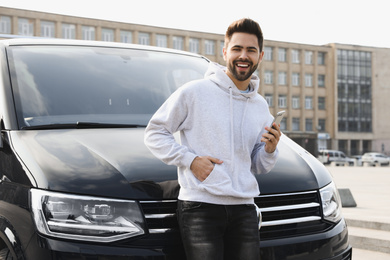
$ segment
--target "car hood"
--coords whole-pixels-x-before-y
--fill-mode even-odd
[[[66,192],[118,198],[137,199],[163,199],[176,198],[179,190],[176,167],[166,165],[152,155],[143,143],[144,129],[135,128],[133,129],[81,129],[63,130],[17,131],[11,133],[12,144],[19,157],[25,166],[34,186],[43,189]],[[279,145],[280,156],[276,165],[270,173],[257,176],[262,194],[284,193],[318,189],[331,181],[330,176],[325,167],[299,146],[286,137],[284,135]]]

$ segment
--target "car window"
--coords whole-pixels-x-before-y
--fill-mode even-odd
[[[202,78],[208,67],[208,61],[202,58],[184,55],[153,51],[113,48],[66,46],[14,46],[8,51],[10,64],[12,84],[17,111],[19,127],[45,124],[72,123],[81,121],[86,122],[138,124],[146,125],[151,116],[173,91],[190,80]]]

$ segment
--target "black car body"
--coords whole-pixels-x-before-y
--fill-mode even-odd
[[[154,157],[143,144],[144,128],[153,113],[173,91],[187,81],[203,77],[210,61],[200,56],[183,52],[142,46],[108,43],[50,40],[19,40],[0,41],[0,106],[1,128],[0,169],[0,259],[122,259],[185,259],[175,217],[176,201],[179,189],[175,167],[165,165]],[[254,199],[262,212],[261,243],[260,247],[262,259],[322,259],[345,260],[352,258],[352,250],[349,244],[347,226],[341,214],[341,205],[337,190],[327,169],[315,158],[284,135],[279,143],[280,157],[275,167],[269,174],[257,176],[262,194]]]

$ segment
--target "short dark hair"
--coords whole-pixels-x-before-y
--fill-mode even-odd
[[[237,32],[247,33],[255,35],[257,37],[260,51],[261,52],[263,48],[263,34],[261,29],[258,23],[255,21],[251,19],[247,18],[244,18],[233,22],[228,28],[225,34],[225,48],[231,39],[233,34]]]

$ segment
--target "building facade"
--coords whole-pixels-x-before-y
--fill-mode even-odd
[[[390,123],[386,118],[387,99],[390,98],[390,49],[351,45],[331,44],[321,46],[265,40],[264,45],[264,58],[256,73],[260,76],[261,80],[259,93],[268,101],[271,113],[275,114],[281,110],[286,110],[286,115],[281,124],[282,131],[288,136],[315,155],[319,149],[329,149],[340,150],[350,155],[359,154],[369,151],[381,152],[390,155]],[[170,48],[201,54],[213,61],[224,64],[222,52],[224,41],[224,35],[166,28],[70,16],[10,8],[0,7],[0,33],[5,39],[16,35],[70,39],[109,41],[148,45]]]

